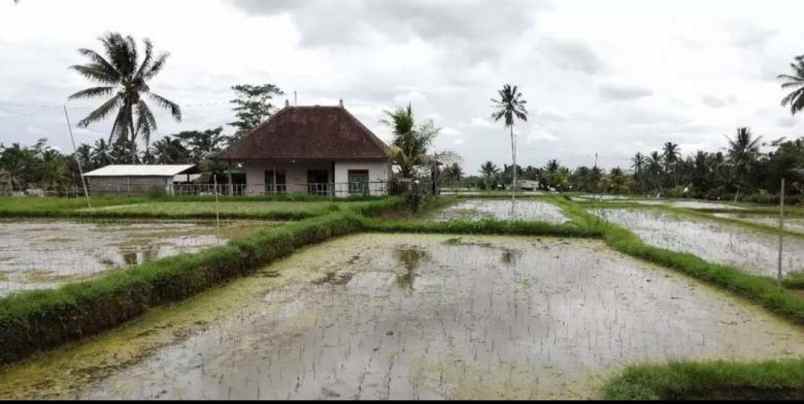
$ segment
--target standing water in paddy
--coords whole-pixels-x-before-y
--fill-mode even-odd
[[[675,251],[689,253],[710,261],[733,266],[753,274],[776,277],[778,265],[778,235],[752,230],[736,225],[723,223],[711,220],[689,218],[651,209],[596,209],[593,213],[606,220],[625,227],[634,232],[647,244]],[[784,241],[783,270],[785,274],[804,270],[804,239],[788,236]]]
[[[514,220],[541,221],[556,224],[564,223],[568,221],[559,208],[549,203],[530,199],[467,199],[434,214],[434,219],[438,221],[445,221],[459,219],[480,220],[486,218],[492,218],[500,220]]]
[[[113,268],[125,267],[181,253],[197,252],[205,248],[222,244],[228,239],[240,237],[256,227],[257,223],[226,223],[219,234],[214,223],[157,221],[148,222],[84,222],[61,220],[3,220],[0,229],[0,297],[17,290],[49,288],[66,282],[85,278]]]
[[[243,304],[176,345],[163,348],[147,359],[70,393],[63,393],[65,397],[131,399],[174,398],[265,399],[590,398],[604,379],[631,362],[682,359],[749,359],[792,357],[804,354],[801,329],[786,323],[753,306],[676,273],[611,252],[599,241],[544,238],[366,234],[342,238],[298,253],[263,270],[286,277],[306,271],[312,281],[291,283],[284,287],[255,294],[251,303]],[[29,394],[46,394],[41,389]]]

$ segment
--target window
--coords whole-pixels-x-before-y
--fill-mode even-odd
[[[349,192],[350,194],[367,195],[369,194],[369,170],[348,170],[348,180]]]
[[[325,196],[329,195],[330,184],[329,183],[329,170],[308,170],[307,175],[308,193]]]
[[[265,170],[265,193],[286,192],[286,176],[284,171],[277,170],[275,173],[273,170]]]

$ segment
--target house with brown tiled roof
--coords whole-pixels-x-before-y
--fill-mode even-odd
[[[387,154],[387,145],[348,111],[341,102],[338,106],[286,106],[260,125],[246,134],[241,141],[223,152],[218,158],[233,163],[242,163],[246,179],[245,193],[254,195],[266,193],[289,192],[302,192],[343,197],[356,194],[384,195],[391,172],[390,160]]]

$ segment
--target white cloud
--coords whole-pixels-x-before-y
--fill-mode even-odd
[[[431,119],[443,130],[434,147],[453,149],[464,157],[466,172],[473,172],[487,159],[501,164],[511,159],[506,128],[489,118],[495,93],[506,81],[518,85],[528,102],[529,122],[517,122],[523,164],[540,165],[553,157],[569,165],[591,165],[597,151],[602,167],[625,166],[636,151],[649,152],[669,140],[691,147],[702,144],[717,149],[738,125],[749,125],[768,139],[794,134],[804,125],[777,104],[784,94],[774,76],[786,72],[793,56],[800,53],[803,34],[798,0],[779,0],[762,3],[723,0],[658,2],[635,0],[586,1],[578,0],[547,1],[436,0],[432,1],[316,0],[178,0],[172,1],[144,0],[121,14],[119,4],[102,0],[65,1],[64,0],[0,1],[0,143],[31,143],[41,135],[70,151],[61,107],[68,95],[90,84],[66,67],[84,61],[75,50],[81,47],[98,48],[97,37],[110,29],[153,40],[157,49],[172,52],[164,71],[151,83],[153,89],[181,104],[186,118],[179,124],[158,113],[160,128],[153,138],[181,130],[224,126],[232,120],[231,84],[275,82],[291,96],[296,91],[301,104],[336,104],[338,99],[381,138],[390,140],[390,130],[380,123],[384,111],[411,102],[418,119]],[[90,142],[108,136],[111,121],[74,132],[77,140]],[[75,123],[100,102],[70,102],[70,114]]]

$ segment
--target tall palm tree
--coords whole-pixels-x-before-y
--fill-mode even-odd
[[[504,118],[504,123],[510,130],[512,153],[512,166],[517,168],[516,159],[516,151],[513,127],[516,119],[527,121],[527,111],[525,107],[526,101],[522,98],[522,94],[518,90],[517,86],[513,86],[505,83],[502,89],[498,90],[499,100],[495,99],[490,100],[494,103],[495,110],[492,115],[496,122]],[[517,181],[517,170],[513,169],[512,192],[512,197],[515,196]]]
[[[634,170],[634,176],[638,183],[640,188],[641,193],[643,186],[643,181],[642,170],[646,163],[645,157],[639,152],[637,152],[632,159],[632,164],[631,166]]]
[[[151,91],[147,83],[163,69],[169,54],[165,52],[155,57],[152,43],[149,39],[144,40],[144,54],[141,61],[134,39],[130,36],[123,37],[120,33],[109,33],[99,39],[103,45],[103,55],[90,49],[82,48],[77,51],[88,58],[90,63],[69,67],[92,81],[101,84],[72,94],[68,99],[77,99],[107,96],[111,97],[77,124],[80,128],[102,120],[113,113],[117,114],[110,133],[109,143],[113,143],[114,138],[126,140],[130,145],[131,161],[136,162],[136,142],[139,135],[143,137],[148,148],[151,133],[157,129],[157,122],[144,98],[148,97],[160,107],[168,111],[179,122],[182,117],[180,107],[175,103]]]
[[[781,74],[777,76],[778,78],[788,80],[780,86],[783,88],[792,87],[794,90],[782,99],[781,104],[783,107],[790,103],[791,112],[794,116],[798,112],[804,109],[804,55],[801,55],[794,58],[795,61],[789,65],[795,73],[793,75]]]
[[[665,166],[665,172],[669,174],[672,170],[673,176],[674,186],[678,186],[678,181],[677,164],[679,160],[680,152],[678,144],[673,143],[668,141],[664,144],[663,149],[662,155],[664,160]]]
[[[755,137],[747,127],[738,128],[734,139],[727,138],[729,145],[727,153],[728,159],[733,168],[739,189],[740,191],[747,182],[747,177],[753,166],[759,156],[759,147],[762,136]]]

